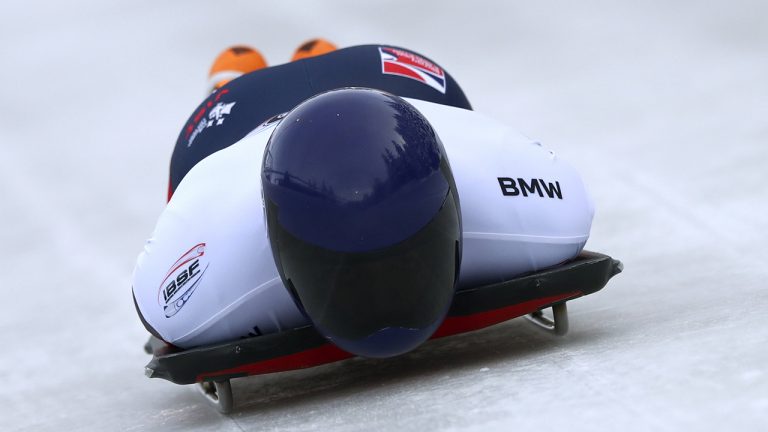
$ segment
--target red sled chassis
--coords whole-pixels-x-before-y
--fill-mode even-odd
[[[177,384],[196,384],[209,403],[223,414],[231,412],[234,402],[229,379],[307,368],[354,357],[323,338],[311,325],[291,330],[219,344],[183,350],[169,345],[152,336],[145,345],[145,351],[154,356],[144,369],[149,378],[162,378]],[[622,271],[623,263],[603,254],[584,251],[575,259],[556,267],[529,274],[503,282],[462,289],[456,292],[448,316],[431,338],[438,338],[473,331],[525,315],[532,323],[556,335],[565,335],[569,329],[566,302],[601,290],[611,278]],[[541,311],[551,307],[553,311],[553,319],[548,318]]]

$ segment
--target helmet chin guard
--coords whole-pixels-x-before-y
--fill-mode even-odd
[[[368,357],[389,357],[410,351],[429,338],[445,317],[454,295],[461,257],[461,223],[459,201],[452,173],[441,142],[426,118],[404,99],[378,90],[349,88],[320,94],[302,103],[289,113],[272,134],[263,159],[262,180],[269,238],[278,270],[287,289],[321,334],[347,352]]]

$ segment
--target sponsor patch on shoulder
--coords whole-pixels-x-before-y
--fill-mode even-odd
[[[444,71],[438,66],[422,57],[408,51],[390,47],[379,47],[382,65],[382,73],[401,76],[413,79],[427,85],[444,94],[446,93],[447,82]]]
[[[225,102],[221,98],[229,93],[229,89],[223,89],[211,94],[208,99],[188,122],[184,129],[184,136],[187,148],[191,146],[199,134],[206,130],[207,128],[222,125],[226,119],[231,113],[233,108],[237,102]]]
[[[196,245],[186,252],[171,266],[158,290],[158,303],[163,309],[166,317],[169,318],[178,313],[186,304],[199,285],[205,272],[209,265],[204,258],[206,243],[201,243]]]

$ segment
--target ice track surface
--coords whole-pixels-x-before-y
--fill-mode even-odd
[[[655,430],[768,430],[768,119],[768,7],[756,1],[650,2],[641,5],[589,2],[324,2],[321,8],[314,2],[16,2],[4,5],[0,30],[0,291],[0,429],[5,431],[390,430]],[[407,46],[435,58],[461,82],[476,109],[499,118],[541,141],[581,170],[598,204],[589,247],[623,260],[627,268],[600,293],[571,302],[571,334],[553,339],[520,319],[469,334],[430,343],[410,354],[390,360],[351,360],[314,369],[232,381],[238,406],[231,417],[220,416],[193,390],[143,376],[145,332],[134,312],[130,294],[130,275],[135,258],[163,206],[168,163],[176,133],[203,95],[208,64],[226,44],[256,44],[273,64],[285,62],[299,42],[318,35],[343,45],[382,42]]]

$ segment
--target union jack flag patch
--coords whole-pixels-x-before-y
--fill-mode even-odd
[[[388,47],[379,47],[382,64],[382,73],[401,76],[413,79],[421,82],[444,94],[446,93],[447,82],[444,71],[439,67],[431,62],[413,53],[399,49]]]

